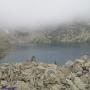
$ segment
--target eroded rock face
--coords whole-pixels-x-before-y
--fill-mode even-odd
[[[3,90],[2,88],[8,88],[15,87],[16,89],[17,90],[90,90],[90,61],[89,57],[88,59],[84,58],[86,59],[81,58],[83,59],[78,59],[73,62],[74,61],[70,61],[66,63],[67,64],[60,66],[62,65],[48,64],[39,63],[35,61],[28,61],[23,63],[9,64],[1,64],[0,67],[0,88]]]

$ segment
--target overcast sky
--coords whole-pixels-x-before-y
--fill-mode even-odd
[[[70,20],[74,18],[90,18],[90,0],[0,0],[0,26],[3,25],[26,25],[24,24],[29,25],[36,25],[48,23],[55,22],[60,22]]]

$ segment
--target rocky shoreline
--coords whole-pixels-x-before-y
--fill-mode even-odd
[[[0,64],[0,90],[90,90],[90,57],[88,56],[84,56],[79,59],[77,59],[74,61],[69,61],[64,64],[65,65],[48,64],[38,62],[34,60],[29,60],[25,62],[21,63],[11,64],[5,63],[7,64]],[[11,88],[13,89],[10,89]]]

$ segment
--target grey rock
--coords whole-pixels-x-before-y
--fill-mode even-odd
[[[5,87],[3,86],[8,87],[16,87],[17,89],[18,90],[90,90],[90,61],[89,61],[90,59],[86,60],[78,59],[77,60],[72,62],[73,61],[69,61],[64,65],[47,64],[41,63],[34,61],[29,61],[21,63],[11,64],[1,64],[0,67],[0,88]]]

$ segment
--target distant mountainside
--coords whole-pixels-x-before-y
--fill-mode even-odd
[[[90,24],[88,23],[73,23],[69,24],[64,24],[59,26],[53,30],[49,30],[45,32],[44,30],[40,36],[38,34],[38,37],[35,37],[32,42],[35,43],[53,43],[68,42],[90,42]]]
[[[14,30],[14,32],[12,29],[12,32],[8,30],[4,30],[3,32],[0,32],[1,36],[0,34],[0,38],[6,39],[9,43],[13,44],[20,43],[26,43],[41,44],[46,44],[55,43],[68,42],[72,43],[73,42],[80,42],[78,43],[84,42],[88,42],[86,43],[90,42],[90,23],[82,22],[74,22],[70,23],[67,23],[58,25],[54,27],[55,26],[46,26],[42,28],[40,27],[41,28],[37,28],[36,32],[34,29],[34,31],[29,29],[30,28],[25,27],[27,28],[21,28],[21,29],[19,28]]]

